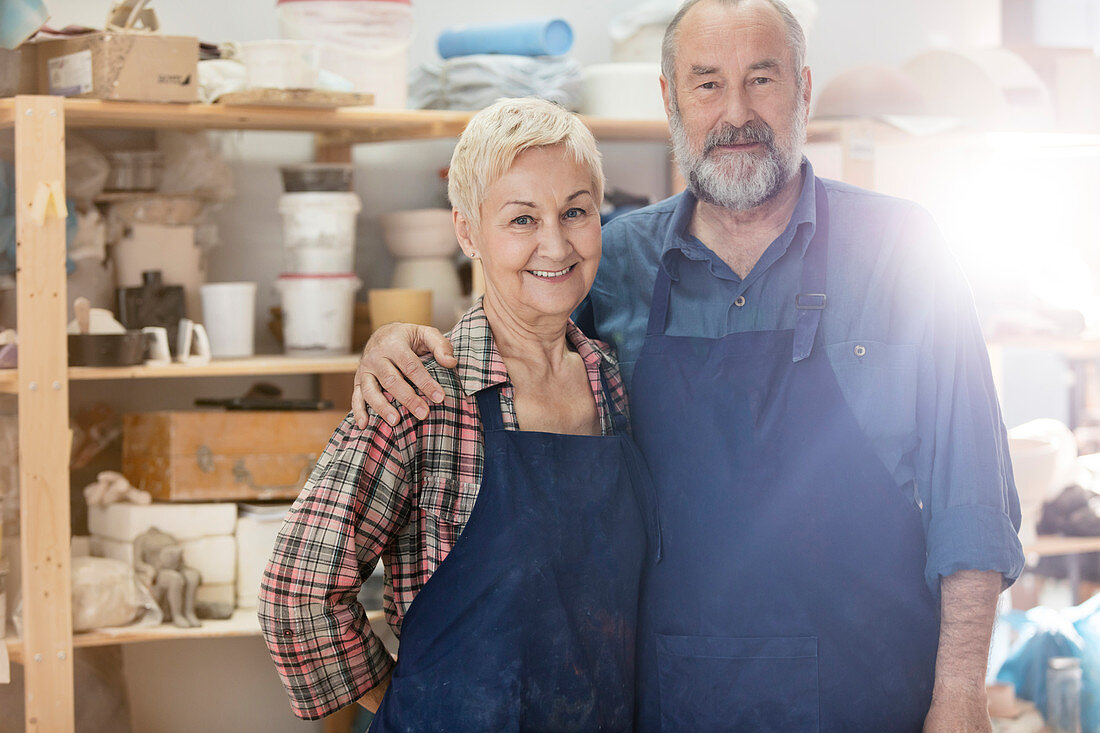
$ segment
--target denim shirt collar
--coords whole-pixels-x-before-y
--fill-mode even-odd
[[[689,231],[697,200],[689,188],[680,194],[665,239],[661,260],[662,265],[672,280],[679,280],[679,262],[683,258],[710,263],[711,274],[728,279],[739,279],[716,254]],[[815,177],[811,163],[803,156],[802,165],[803,179],[800,194],[794,210],[785,230],[768,248],[760,258],[760,268],[754,267],[753,271],[764,270],[785,253],[797,236],[801,248],[800,257],[804,255],[816,227]]]

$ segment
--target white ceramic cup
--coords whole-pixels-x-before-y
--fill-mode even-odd
[[[254,353],[254,323],[256,283],[252,282],[205,283],[200,289],[203,309],[203,320],[210,342],[211,356],[215,358],[251,357]]]

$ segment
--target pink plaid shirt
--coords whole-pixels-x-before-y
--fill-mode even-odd
[[[394,663],[367,621],[356,595],[381,558],[385,566],[384,617],[397,636],[409,605],[454,545],[475,504],[483,473],[484,441],[475,392],[500,384],[504,429],[518,430],[512,386],[480,302],[465,314],[450,334],[458,367],[448,371],[429,359],[427,366],[446,394],[443,404],[431,406],[428,417],[421,422],[401,407],[399,424],[393,428],[372,412],[367,428],[359,430],[350,414],[337,429],[283,525],[262,582],[258,612],[263,635],[291,699],[292,710],[301,718],[318,719],[354,702],[382,680]],[[588,339],[570,322],[566,338],[584,361],[605,436],[613,433],[612,414],[601,387],[601,373],[616,408],[626,414],[626,396],[617,364],[606,345]]]

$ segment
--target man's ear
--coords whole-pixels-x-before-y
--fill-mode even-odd
[[[666,115],[671,121],[672,114],[671,111],[672,106],[671,93],[672,95],[671,85],[666,77],[662,74],[659,80],[663,103]]]
[[[805,117],[804,122],[807,122],[810,112],[810,104],[812,88],[812,84],[811,71],[809,66],[804,66],[802,70],[803,84],[803,88],[802,92],[804,101]]]

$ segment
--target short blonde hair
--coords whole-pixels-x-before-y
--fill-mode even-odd
[[[605,181],[599,152],[592,134],[576,116],[557,104],[537,98],[504,98],[474,115],[463,132],[452,155],[448,177],[448,196],[453,207],[477,230],[480,225],[480,207],[490,187],[507,172],[517,156],[528,149],[562,144],[575,161],[588,170],[594,189],[592,193],[598,206],[602,204]]]

